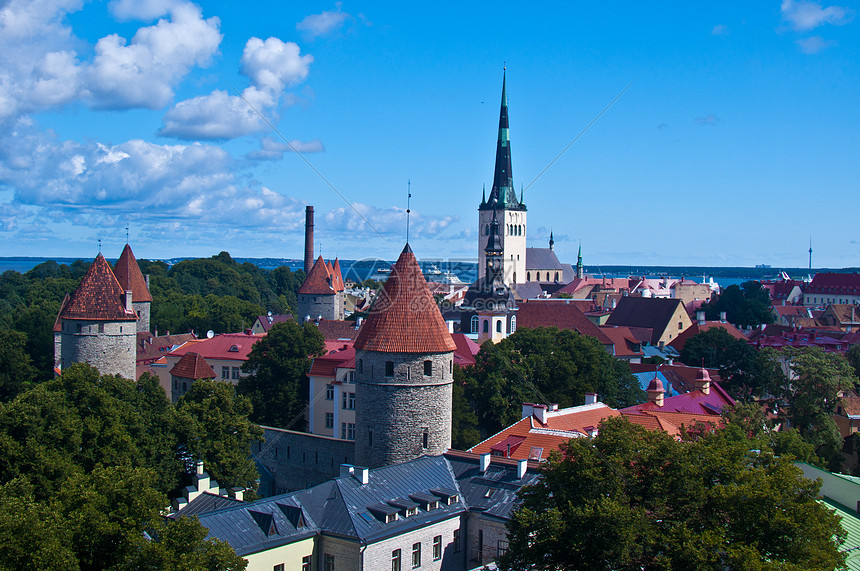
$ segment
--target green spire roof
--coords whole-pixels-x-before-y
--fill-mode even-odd
[[[498,135],[493,184],[488,201],[482,201],[481,207],[486,208],[499,207],[503,209],[525,209],[524,205],[517,198],[513,184],[507,100],[506,91],[506,79],[503,74],[503,82]]]

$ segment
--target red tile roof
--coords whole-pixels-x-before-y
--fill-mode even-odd
[[[179,377],[197,380],[198,379],[213,379],[217,376],[212,368],[201,355],[195,352],[189,352],[184,355],[170,371],[171,375]]]
[[[269,316],[270,315],[258,316],[257,321],[260,325],[263,331],[268,332],[274,324],[279,323],[290,321],[293,317],[292,314],[276,314]]]
[[[119,258],[114,266],[113,271],[118,281],[124,290],[131,290],[133,302],[152,302],[152,298],[150,293],[135,257],[129,245],[126,244]]]
[[[633,333],[630,328],[621,326],[601,326],[600,330],[610,338],[614,344],[615,350],[614,356],[619,357],[629,357],[642,356],[641,343]]]
[[[59,318],[66,319],[100,321],[137,321],[137,316],[134,310],[125,310],[125,291],[119,283],[105,258],[99,253],[76,289],[71,295],[59,314]]]
[[[336,266],[337,270],[331,265],[323,260],[322,256],[319,256],[298,291],[299,294],[332,295],[344,289],[343,280],[339,268],[339,262]]]
[[[575,330],[581,334],[597,338],[602,345],[613,345],[612,341],[603,331],[587,318],[572,300],[560,299],[551,299],[549,300],[529,300],[518,304],[517,321],[517,328],[555,327],[559,329]]]
[[[354,368],[356,351],[352,345],[345,345],[341,348],[314,359],[310,370],[308,376],[315,376],[335,378],[337,368]]]
[[[480,345],[478,343],[462,333],[455,333],[451,335],[455,343],[456,347],[454,354],[454,363],[461,367],[474,365],[476,361],[476,356],[480,349]]]
[[[663,399],[663,407],[658,407],[654,402],[648,402],[619,410],[623,414],[644,414],[651,411],[664,412],[675,412],[691,414],[700,414],[718,416],[724,408],[734,406],[734,400],[721,388],[717,382],[711,381],[709,394],[705,394],[700,390],[695,390]]]
[[[173,356],[182,356],[191,351],[198,353],[208,360],[216,359],[225,360],[246,360],[254,344],[264,337],[263,335],[255,335],[244,333],[231,333],[218,335],[208,339],[186,343],[169,354]]]
[[[805,293],[844,295],[860,295],[860,273],[844,273],[820,272],[815,275],[812,281],[807,287]]]
[[[539,459],[546,460],[550,452],[574,437],[588,436],[590,429],[596,428],[603,419],[620,416],[620,413],[602,403],[573,407],[547,413],[546,424],[541,424],[534,415],[528,416],[471,448],[468,452],[479,453],[496,453],[514,459],[538,459],[533,457],[533,448],[541,448]]]
[[[355,342],[356,349],[386,352],[413,353],[440,353],[453,351],[456,347],[435,301],[429,290],[422,272],[408,243],[393,267],[390,275],[383,288],[377,296]]]
[[[139,364],[144,363],[153,362],[170,352],[174,348],[196,338],[193,333],[189,333],[174,335],[154,336],[148,332],[139,332],[137,335],[137,352],[136,359]]]
[[[717,428],[724,425],[721,417],[708,414],[695,414],[656,410],[647,410],[640,414],[631,414],[621,413],[625,418],[634,424],[638,424],[650,430],[661,430],[675,437],[680,437],[685,429],[693,428],[697,424],[705,424]]]
[[[363,324],[356,328],[356,321],[348,320],[331,320],[321,319],[317,324],[318,329],[326,340],[350,339],[354,340],[357,336]]]

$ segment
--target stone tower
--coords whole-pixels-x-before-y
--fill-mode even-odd
[[[126,244],[119,259],[114,266],[113,271],[119,283],[124,290],[132,292],[132,305],[138,316],[137,333],[145,333],[150,331],[150,320],[152,299],[149,289],[148,280],[144,278],[130,246]]]
[[[298,291],[297,309],[298,313],[297,319],[301,322],[308,318],[313,319],[321,318],[329,320],[344,320],[344,309],[345,287],[342,277],[338,258],[332,263],[325,262],[321,255],[311,269]]]
[[[90,267],[77,288],[62,304],[57,321],[59,342],[55,342],[55,348],[60,354],[55,356],[55,361],[62,370],[76,362],[86,362],[97,368],[101,374],[116,374],[131,380],[135,379],[137,316],[132,306],[132,291],[123,289],[105,258],[100,253]]]
[[[518,201],[513,183],[507,101],[504,76],[493,184],[489,197],[483,195],[479,210],[479,235],[478,246],[479,268],[485,267],[485,250],[490,234],[490,223],[497,209],[503,255],[502,277],[506,285],[525,281],[526,265],[526,250],[527,210],[521,195]]]
[[[454,343],[412,251],[407,243],[377,298],[355,342],[356,356],[356,463],[363,466],[375,467],[404,462],[426,455],[439,455],[450,448]]]

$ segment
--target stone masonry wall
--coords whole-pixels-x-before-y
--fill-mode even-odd
[[[407,354],[366,351],[358,354],[356,364],[356,464],[373,468],[408,461],[424,455],[439,455],[449,450],[451,443],[452,385],[452,353],[422,354]],[[386,360],[394,363],[394,376],[386,377]],[[424,375],[424,360],[430,360],[433,373],[429,376]]]
[[[465,520],[458,515],[447,520],[368,545],[363,554],[363,569],[367,571],[392,569],[392,552],[399,548],[401,552],[401,570],[413,569],[413,545],[420,542],[420,569],[434,571],[460,570],[465,568],[465,551],[461,534],[459,550],[454,545],[454,530],[461,530],[461,522]],[[441,557],[434,560],[433,541],[436,536],[441,536]]]
[[[136,330],[138,333],[150,331],[150,326],[151,302],[133,302],[132,304],[133,308],[138,315],[138,318]]]
[[[264,427],[264,441],[254,445],[252,449],[255,459],[271,474],[271,482],[261,482],[268,485],[269,490],[261,490],[261,495],[274,495],[307,488],[324,482],[340,475],[340,464],[353,464],[355,456],[354,443],[351,441],[270,427]]]
[[[115,322],[105,322],[62,320],[63,329],[61,345],[62,359],[62,369],[67,369],[72,363],[85,362],[97,368],[101,374],[118,375],[131,380],[135,380],[136,348],[136,325],[133,321]]]
[[[312,320],[316,320],[320,315],[323,319],[331,320],[336,319],[342,319],[342,311],[340,318],[336,317],[336,295],[327,295],[299,294],[298,299],[298,320],[301,324],[308,315]]]

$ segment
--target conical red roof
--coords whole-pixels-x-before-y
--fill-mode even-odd
[[[415,353],[440,353],[453,351],[456,347],[413,253],[407,244],[394,266],[389,277],[374,303],[354,343],[355,349],[386,352]]]
[[[320,255],[297,292],[301,294],[325,294],[332,295],[336,293],[331,275],[328,266]]]
[[[170,374],[177,377],[192,379],[215,379],[216,373],[200,354],[193,352],[189,352],[184,355],[170,371]]]
[[[117,279],[124,290],[131,290],[133,302],[152,302],[152,298],[150,293],[135,257],[129,245],[126,244],[119,259],[114,266],[113,270]]]
[[[108,321],[135,321],[138,317],[133,310],[125,311],[125,290],[118,282],[110,266],[100,252],[80,283],[60,312],[59,318],[64,319]]]

